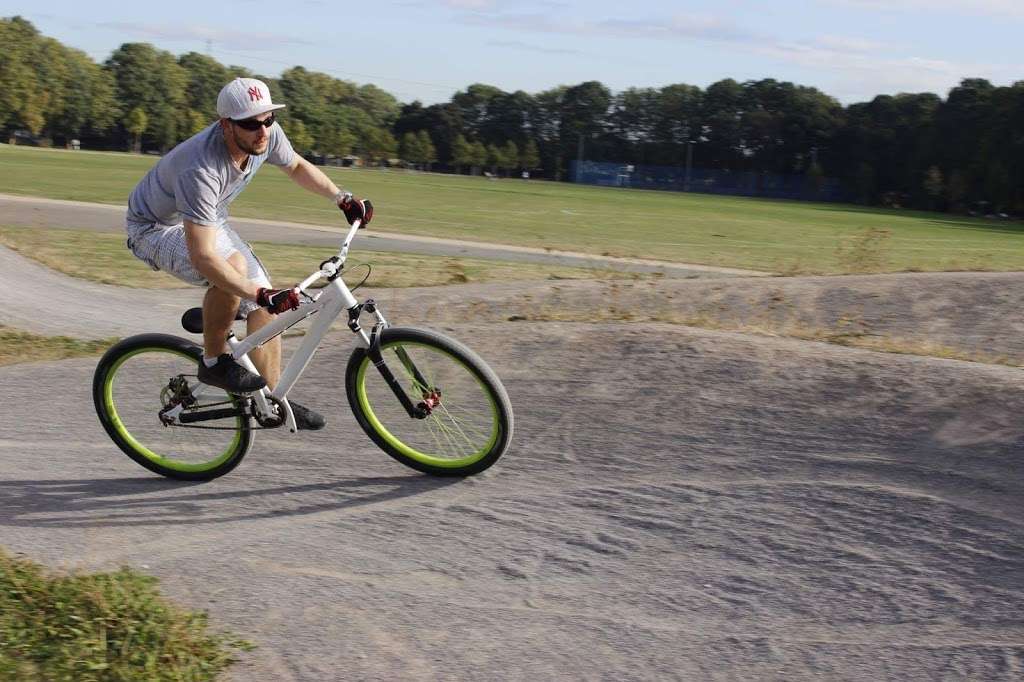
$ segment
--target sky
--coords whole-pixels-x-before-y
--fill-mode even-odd
[[[148,42],[177,55],[194,50],[271,77],[296,64],[359,84],[373,83],[405,102],[441,103],[473,83],[486,83],[508,91],[535,92],[597,79],[616,93],[631,87],[659,87],[679,82],[703,87],[724,78],[743,80],[772,78],[815,87],[847,104],[898,92],[932,92],[943,96],[964,77],[984,77],[1001,86],[1024,78],[1024,0],[777,0],[770,2],[731,0],[656,1],[652,0],[377,0],[373,2],[334,0],[233,0],[124,3],[111,0],[36,2],[0,0],[0,16],[22,15],[43,33],[102,62],[124,42]]]

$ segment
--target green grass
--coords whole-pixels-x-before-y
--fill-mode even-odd
[[[142,288],[164,288],[185,287],[189,285],[163,272],[155,272],[127,251],[123,235],[70,229],[0,226],[0,243],[42,264],[70,275],[102,283]],[[458,283],[531,280],[536,279],[636,279],[636,275],[612,271],[469,258],[426,256],[387,252],[351,251],[346,282],[355,285],[367,274],[365,268],[355,267],[359,263],[369,263],[373,269],[366,286],[385,288],[416,286],[435,286]],[[289,285],[303,280],[316,269],[319,263],[336,252],[331,248],[261,242],[253,242],[254,249],[279,285]]]
[[[164,600],[156,589],[157,580],[125,568],[115,572],[90,574],[50,574],[36,563],[0,551],[0,679],[24,682],[114,682],[142,680],[149,682],[211,681],[233,661],[232,653],[252,646],[231,636],[209,632],[205,614],[186,611]]]
[[[114,338],[98,340],[81,340],[65,336],[47,337],[0,325],[0,366],[33,361],[53,360],[95,355],[104,352],[118,340]]]
[[[786,274],[958,270],[1024,270],[1024,225],[932,213],[874,209],[843,205],[763,200],[680,193],[623,190],[514,179],[498,180],[397,171],[327,169],[327,173],[341,186],[373,199],[378,210],[373,225],[382,230],[423,235],[764,270]],[[153,156],[44,150],[0,145],[0,192],[124,205],[133,186],[156,160]],[[274,169],[266,169],[232,207],[233,215],[336,225],[338,212],[327,202],[306,193]]]

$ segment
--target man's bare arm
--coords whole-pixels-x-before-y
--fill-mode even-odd
[[[292,180],[305,189],[316,194],[333,199],[339,194],[340,190],[321,170],[300,156],[296,155],[292,163],[287,166],[280,167]]]
[[[195,224],[185,219],[184,226],[187,246],[192,264],[212,285],[237,296],[252,300],[256,300],[258,289],[255,283],[242,275],[224,258],[216,252],[216,228]]]

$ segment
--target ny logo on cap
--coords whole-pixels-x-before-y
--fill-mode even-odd
[[[248,89],[248,93],[251,101],[257,101],[262,100],[263,96],[259,88],[254,86]]]

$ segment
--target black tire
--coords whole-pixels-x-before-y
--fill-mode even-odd
[[[241,462],[253,439],[247,415],[215,420],[203,424],[219,427],[215,429],[198,429],[185,426],[164,426],[158,416],[167,399],[170,380],[180,376],[187,382],[193,381],[202,357],[202,348],[189,340],[163,334],[144,334],[124,339],[109,349],[100,360],[94,374],[93,397],[97,414],[106,432],[119,448],[140,465],[163,476],[184,480],[210,480],[230,472]],[[208,400],[239,408],[243,406],[242,398],[219,391],[219,396]]]
[[[346,391],[349,403],[359,425],[376,444],[394,459],[418,471],[439,476],[467,476],[481,472],[493,465],[505,452],[512,437],[514,422],[510,400],[498,377],[485,362],[469,349],[452,339],[428,330],[397,327],[384,330],[380,339],[380,348],[386,364],[415,404],[429,395],[436,403],[429,416],[419,419],[410,417],[375,367],[365,348],[353,350],[346,369]],[[411,359],[429,386],[422,387],[398,356],[401,348]]]

